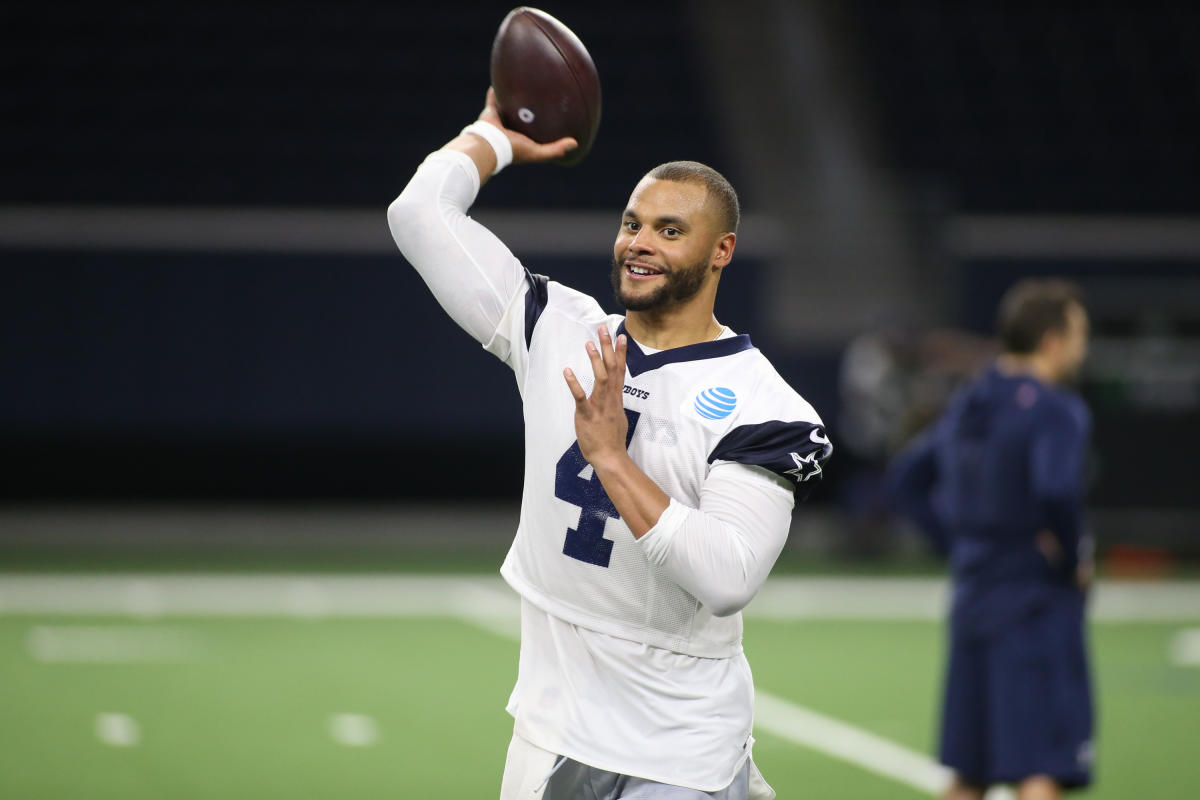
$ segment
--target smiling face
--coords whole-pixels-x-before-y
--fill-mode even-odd
[[[717,212],[711,206],[707,189],[702,183],[662,180],[646,177],[635,187],[622,218],[621,227],[615,242],[611,279],[616,300],[629,311],[656,311],[684,305],[706,289],[712,294],[721,269],[730,261],[735,235],[722,231]]]

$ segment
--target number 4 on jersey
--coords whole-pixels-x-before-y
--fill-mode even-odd
[[[603,537],[607,519],[619,519],[620,515],[605,491],[601,482],[582,455],[580,447],[577,440],[559,459],[556,466],[555,496],[581,508],[578,526],[567,530],[563,551],[565,555],[584,562],[608,568],[614,542]],[[640,414],[635,411],[624,409],[629,423],[625,444],[628,449]],[[587,478],[580,476],[586,468],[590,472]]]

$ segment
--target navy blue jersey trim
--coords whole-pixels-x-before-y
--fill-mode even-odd
[[[533,274],[525,267],[526,280],[529,285],[529,290],[526,294],[525,301],[525,337],[527,349],[530,345],[534,327],[548,303],[548,277],[540,274]]]
[[[627,335],[627,347],[626,364],[631,376],[636,376],[671,363],[717,358],[731,355],[754,347],[748,335],[742,334],[733,337],[679,347],[661,351],[650,355],[645,354],[634,340],[626,331],[624,320],[617,327],[617,335],[623,334]]]
[[[802,421],[787,422],[773,420],[760,423],[737,426],[727,433],[717,444],[707,458],[709,464],[718,459],[764,468],[792,482],[800,500],[806,499],[813,486],[821,481],[824,465],[832,453],[832,447],[821,425]]]

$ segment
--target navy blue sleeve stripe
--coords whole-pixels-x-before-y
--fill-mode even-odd
[[[537,322],[548,303],[548,277],[543,275],[531,273],[526,267],[526,280],[530,287],[525,298],[525,337],[527,348],[530,346],[532,335]]]
[[[708,456],[708,461],[725,460],[764,468],[793,482],[797,490],[805,497],[814,485],[821,480],[824,465],[832,452],[832,447],[821,425],[804,422],[767,421],[762,423],[738,426],[727,433]]]

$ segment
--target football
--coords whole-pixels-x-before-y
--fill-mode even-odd
[[[581,40],[558,19],[538,9],[518,6],[503,19],[494,40],[491,56],[490,75],[504,125],[543,144],[567,136],[575,137],[578,147],[554,163],[574,165],[585,157],[594,142],[601,116],[601,92],[598,74],[591,57]]]

